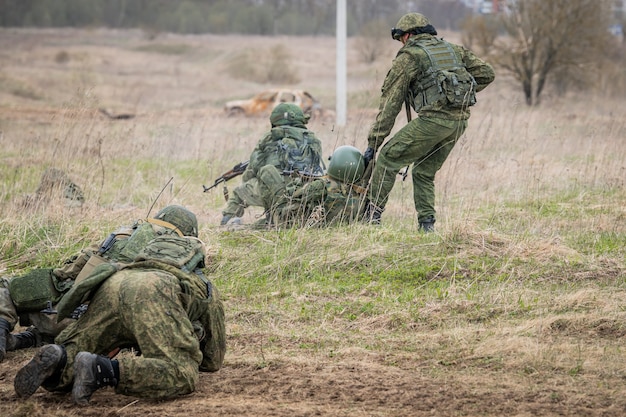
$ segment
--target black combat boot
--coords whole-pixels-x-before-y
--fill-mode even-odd
[[[435,218],[431,216],[427,218],[420,221],[419,222],[419,226],[418,230],[421,232],[426,233],[430,233],[435,231],[435,227],[434,226],[435,222]]]
[[[62,345],[50,344],[42,347],[29,363],[27,364],[17,372],[14,382],[14,388],[17,395],[22,398],[29,398],[47,379],[59,378],[62,370],[66,363],[66,352]]]
[[[11,326],[9,322],[4,318],[0,318],[0,362],[3,362],[7,349],[7,340],[9,336],[11,330]]]
[[[117,361],[113,361],[107,357],[86,352],[80,352],[75,356],[74,369],[74,382],[72,392],[72,397],[75,403],[79,405],[87,405],[93,393],[99,389],[107,386],[116,387],[119,379],[119,370],[117,367]]]
[[[35,347],[41,346],[42,342],[42,337],[38,330],[34,327],[31,327],[26,330],[22,332],[15,334],[9,334],[7,338],[6,351],[14,351],[20,349]]]

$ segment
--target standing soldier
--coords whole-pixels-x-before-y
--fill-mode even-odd
[[[426,17],[418,13],[410,13],[403,16],[391,31],[392,38],[403,43],[383,83],[378,115],[369,132],[367,148],[363,155],[367,165],[372,161],[378,149],[382,148],[374,166],[368,192],[369,203],[366,207],[364,221],[378,225],[397,175],[403,167],[413,164],[412,175],[415,208],[418,214],[419,229],[425,232],[434,231],[435,215],[434,202],[435,198],[434,181],[436,172],[440,169],[459,138],[465,131],[470,114],[469,107],[476,103],[475,93],[483,89],[494,80],[495,75],[492,66],[477,57],[470,51],[462,46],[453,44],[436,37],[437,32]],[[402,128],[382,147],[384,140],[390,133],[403,104],[411,106],[419,115]],[[410,117],[410,110],[408,106],[407,113]]]

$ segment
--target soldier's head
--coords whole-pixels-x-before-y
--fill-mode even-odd
[[[158,212],[154,217],[155,218],[170,223],[180,230],[183,235],[188,236],[198,237],[198,222],[195,214],[184,207],[179,205],[169,205]]]
[[[298,126],[302,126],[306,125],[309,119],[309,116],[304,114],[302,110],[298,105],[291,103],[279,103],[273,110],[270,116],[271,127],[287,125]]]
[[[353,146],[345,145],[337,148],[332,154],[327,171],[328,176],[338,181],[346,183],[352,184],[360,180],[363,175],[365,168],[365,164],[361,152]]]
[[[408,13],[401,17],[394,28],[391,29],[391,35],[394,40],[402,41],[403,36],[406,34],[415,35],[425,33],[433,35],[438,35],[436,30],[425,16],[419,13]]]

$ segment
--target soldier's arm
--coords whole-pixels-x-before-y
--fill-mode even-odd
[[[407,54],[399,54],[394,60],[392,66],[387,75],[381,89],[381,96],[379,106],[379,111],[368,135],[368,146],[376,150],[380,147],[385,139],[390,133],[394,125],[397,116],[401,110],[407,96],[411,77],[411,69],[415,67],[411,57]]]
[[[479,58],[472,52],[466,48],[462,48],[463,58],[463,62],[467,70],[474,78],[477,84],[476,92],[477,92],[482,90],[495,80],[495,72],[492,66],[485,61]]]
[[[266,148],[272,141],[272,136],[271,131],[265,134],[264,136],[257,144],[249,158],[249,164],[246,170],[243,175],[243,181],[247,181],[253,178],[257,177],[259,169],[260,169],[266,164],[265,157]]]

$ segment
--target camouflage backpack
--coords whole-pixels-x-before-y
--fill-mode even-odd
[[[450,44],[442,39],[432,38],[430,39],[418,39],[410,43],[410,47],[416,47],[424,51],[430,61],[430,67],[424,77],[418,81],[414,99],[414,107],[418,112],[421,107],[429,105],[459,109],[474,105],[476,101],[476,82],[473,77],[467,70]]]
[[[275,126],[271,130],[272,141],[268,148],[270,152],[275,153],[277,160],[274,164],[278,168],[283,170],[304,172],[312,174],[322,174],[323,170],[322,165],[321,144],[318,138],[311,132],[304,128],[289,126]]]

